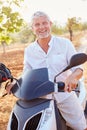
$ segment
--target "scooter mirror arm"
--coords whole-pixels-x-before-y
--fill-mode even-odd
[[[6,82],[5,86],[5,90],[6,88],[7,87],[9,83],[11,83],[15,80],[19,88],[20,86],[18,82],[18,79],[17,79],[13,77],[9,80],[11,81]],[[8,95],[7,91],[6,93],[1,96],[4,97],[7,95]],[[11,90],[10,89],[10,91],[11,91]]]
[[[54,77],[54,81],[56,84],[56,77],[63,73],[64,72],[71,68],[72,67],[68,66],[66,68],[59,73]]]

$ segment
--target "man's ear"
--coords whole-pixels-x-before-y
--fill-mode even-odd
[[[33,26],[31,24],[30,28],[33,32]]]
[[[31,29],[34,33],[34,29],[32,25],[31,24]]]

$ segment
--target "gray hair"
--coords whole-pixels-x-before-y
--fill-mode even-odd
[[[50,22],[50,20],[49,16],[45,13],[41,11],[38,11],[34,13],[31,18],[31,22],[32,22],[34,18],[39,18],[37,17],[45,16]]]

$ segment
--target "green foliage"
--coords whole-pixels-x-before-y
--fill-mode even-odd
[[[3,20],[4,19],[2,14],[0,14],[0,24]]]
[[[82,23],[82,30],[87,30],[87,22],[83,22],[85,23]]]
[[[57,25],[57,22],[54,22],[51,29],[52,33],[52,34],[56,35],[63,34],[64,30],[63,27]]]
[[[20,7],[21,2],[25,1],[23,0],[0,0],[0,4],[6,3],[10,4],[8,5],[14,4]]]
[[[23,23],[23,19],[21,19],[19,14],[20,13],[16,12],[13,13],[11,8],[9,7],[2,7],[2,13],[1,11],[2,17],[2,19],[1,26],[5,28],[7,30],[4,30],[8,32],[7,33],[11,32],[15,32],[19,31],[19,30]]]
[[[81,18],[71,17],[73,18],[68,18],[67,20],[66,27],[68,30],[70,34],[70,40],[72,40],[73,35],[73,31],[80,29],[80,31],[82,27],[80,22]]]
[[[12,42],[12,38],[10,37],[10,33],[14,33],[20,31],[21,27],[24,23],[23,19],[21,18],[19,13],[17,12],[13,12],[12,7],[11,9],[11,4],[13,4],[13,3],[17,5],[19,5],[20,2],[24,0],[6,0],[5,2],[9,3],[6,5],[8,6],[4,6],[3,2],[5,1],[2,1],[0,11],[0,44],[7,43],[5,44],[10,44]]]
[[[20,7],[20,2],[23,2],[25,0],[12,0],[10,1],[14,2],[14,4]],[[9,1],[10,0],[8,0],[8,1]]]
[[[3,6],[2,8],[2,12],[1,13],[5,15],[6,15],[7,18],[9,18],[12,11],[13,10],[9,7],[7,7]]]
[[[11,42],[12,40],[9,36],[5,35],[7,36],[3,35],[1,36],[0,37],[0,44],[7,43],[9,45]]]
[[[26,24],[21,30],[18,35],[21,39],[19,40],[23,43],[28,43],[29,41],[29,43],[34,41],[36,38],[36,37],[33,33],[33,32],[30,26]]]
[[[81,27],[81,23],[80,22],[81,18],[71,17],[73,18],[68,18],[67,21],[66,25],[68,30],[74,30],[82,28]]]

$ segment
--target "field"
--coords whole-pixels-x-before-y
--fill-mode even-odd
[[[22,72],[23,66],[23,62],[24,48],[28,45],[21,45],[19,44],[17,45],[18,44],[14,45],[8,48],[8,46],[6,52],[4,55],[1,50],[0,52],[0,62],[4,63],[11,71],[13,76],[16,77],[18,77]],[[13,95],[8,95],[4,97],[5,98],[0,97],[0,130],[6,130],[7,125],[10,113],[14,105],[16,100],[17,100],[15,96],[14,98]],[[84,35],[83,33],[81,34],[80,34],[75,37],[74,37],[73,41],[75,45],[76,49],[77,48],[80,46],[79,41]],[[85,63],[84,66],[84,71],[85,83],[87,86],[87,63]],[[4,94],[4,84],[2,85],[3,89],[1,87],[1,91],[0,93],[3,92]]]

